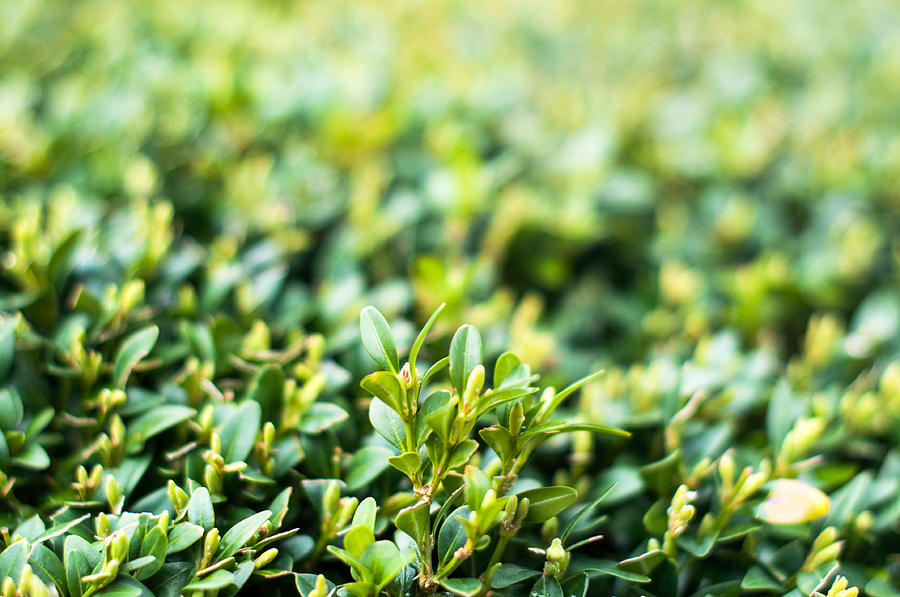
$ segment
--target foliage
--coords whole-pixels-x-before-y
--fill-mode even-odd
[[[305,2],[25,1],[0,3],[0,379],[0,589],[3,595],[280,594],[340,594],[569,595],[899,595],[900,335],[897,110],[900,6],[886,0],[857,3],[686,2]]]

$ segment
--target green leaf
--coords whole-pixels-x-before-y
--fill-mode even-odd
[[[530,503],[527,515],[524,520],[525,523],[541,523],[551,518],[573,503],[577,496],[576,490],[570,487],[562,486],[551,486],[547,487],[541,487],[521,492],[516,495],[520,501],[524,498],[528,498]]]
[[[586,597],[590,583],[590,579],[587,573],[583,572],[578,572],[563,580],[562,586],[564,597]]]
[[[449,355],[449,371],[451,384],[458,395],[462,395],[469,375],[474,368],[482,363],[482,340],[476,327],[466,324],[459,328],[452,338]]]
[[[203,536],[204,532],[204,528],[196,524],[188,522],[183,522],[175,525],[169,533],[166,554],[176,553],[185,549],[193,544]]]
[[[356,558],[361,558],[363,553],[367,547],[375,542],[373,529],[364,524],[357,524],[349,529],[349,530],[344,536],[344,548],[352,555]]]
[[[641,583],[646,583],[651,581],[651,577],[639,573],[621,569],[615,562],[603,560],[590,560],[588,566],[580,569],[590,574],[601,574],[623,579],[630,582]]]
[[[364,525],[373,530],[375,527],[377,508],[377,504],[374,498],[370,497],[367,497],[358,504],[351,523],[353,526],[358,525]]]
[[[783,588],[781,584],[773,579],[762,567],[754,565],[748,570],[741,581],[741,589],[748,591],[783,592]]]
[[[154,597],[154,594],[149,591],[149,589],[137,580],[127,575],[120,575],[114,582],[95,594],[99,597]]]
[[[244,397],[245,400],[251,400],[260,404],[263,420],[276,422],[281,412],[285,380],[285,375],[281,367],[269,365],[260,369],[252,381],[248,390]]]
[[[479,447],[478,442],[472,439],[466,439],[454,448],[448,463],[448,469],[455,469],[466,464]]]
[[[561,585],[555,578],[548,576],[541,576],[536,582],[529,593],[529,597],[565,597]]]
[[[511,459],[513,455],[513,439],[509,431],[505,428],[494,425],[480,430],[479,435],[498,456],[503,463]]]
[[[496,589],[504,588],[532,578],[541,574],[541,572],[529,569],[513,563],[503,563],[495,570],[491,580],[491,586]]]
[[[158,326],[152,325],[130,335],[122,344],[115,359],[113,370],[113,385],[117,388],[124,388],[129,375],[137,363],[151,352],[157,341],[159,334]]]
[[[372,572],[373,581],[376,585],[376,593],[380,591],[396,577],[405,566],[412,562],[415,556],[412,552],[405,550],[399,550],[395,544],[389,541],[384,540],[375,542],[366,548],[360,560],[363,565]]]
[[[239,522],[229,529],[221,539],[217,552],[216,561],[220,561],[233,555],[249,541],[259,528],[271,516],[271,511],[264,510],[245,519]]]
[[[622,561],[617,566],[619,569],[630,572],[636,572],[643,575],[648,575],[661,563],[666,559],[665,553],[658,549],[655,549]]]
[[[188,520],[192,523],[207,531],[211,529],[215,526],[215,518],[213,506],[209,492],[207,488],[203,486],[196,487],[191,495],[188,505]]]
[[[258,403],[251,401],[243,401],[231,414],[225,422],[220,433],[222,444],[222,455],[226,463],[244,461],[251,451],[259,433],[261,418],[261,409]]]
[[[148,439],[162,432],[183,422],[196,414],[194,409],[180,405],[169,404],[152,408],[128,423],[127,427],[129,448],[138,448]]]
[[[83,585],[81,578],[86,575],[90,574],[92,569],[100,563],[100,554],[87,541],[76,535],[70,535],[65,538],[64,545],[64,563],[69,594],[74,597],[81,597],[83,592]]]
[[[157,572],[164,562],[167,554],[168,542],[165,532],[158,526],[154,525],[145,535],[141,543],[141,552],[142,556],[152,556],[156,562],[140,569],[136,575],[137,580],[145,580]]]
[[[432,393],[426,398],[416,414],[416,421],[415,425],[416,431],[416,448],[421,447],[424,443],[432,430],[428,425],[426,421],[431,415],[444,409],[451,400],[451,394],[443,389]]]
[[[403,416],[405,410],[406,396],[406,388],[395,375],[385,371],[378,371],[367,376],[361,381],[360,386],[395,411],[398,415]]]
[[[26,540],[21,540],[13,543],[4,549],[0,556],[0,578],[4,578],[11,577],[16,584],[20,580],[22,571],[27,562],[28,545]]]
[[[406,438],[405,427],[403,421],[397,413],[383,402],[377,398],[372,399],[369,409],[369,419],[376,432],[383,437],[393,446],[402,452],[406,446]]]
[[[233,573],[220,568],[199,580],[191,583],[184,587],[182,591],[203,590],[212,590],[221,589],[230,584],[233,578]]]
[[[50,463],[50,458],[44,448],[34,442],[27,444],[23,452],[12,458],[12,462],[22,467],[34,470],[43,470],[49,467]]]
[[[348,418],[349,414],[343,409],[336,404],[324,402],[314,402],[303,416],[299,425],[299,430],[305,433],[318,434],[325,430],[335,426]]]
[[[56,586],[58,592],[62,595],[67,595],[67,585],[65,571],[62,562],[56,554],[50,549],[40,544],[32,544],[31,551],[28,562],[31,566],[35,574],[46,584],[51,584]]]
[[[455,551],[464,545],[466,541],[466,536],[464,528],[459,519],[466,519],[470,511],[467,506],[461,506],[450,514],[441,526],[438,533],[437,548],[440,564],[444,564],[451,559]]]
[[[517,367],[522,364],[521,360],[514,352],[505,352],[499,356],[494,366],[493,387],[498,388],[501,386],[508,375]]]
[[[423,385],[428,382],[428,380],[441,370],[448,365],[449,361],[449,357],[443,357],[433,364],[426,372],[421,378],[420,383]]]
[[[395,521],[396,527],[410,536],[420,546],[424,544],[425,540],[430,534],[430,503],[423,501],[399,511]]]
[[[773,450],[778,452],[784,440],[797,418],[803,415],[806,407],[805,402],[796,397],[787,382],[782,379],[775,386],[769,399],[766,416],[766,429],[770,444]]]
[[[360,329],[362,342],[365,349],[381,369],[390,371],[395,374],[399,372],[399,361],[394,339],[389,326],[382,314],[374,306],[368,306],[362,310],[360,317]]]
[[[22,420],[24,415],[24,408],[20,397],[14,389],[8,388],[0,388],[0,431],[10,431],[16,428]]]
[[[379,446],[367,446],[356,452],[351,459],[346,477],[347,487],[352,491],[368,484],[381,474],[389,465],[388,460],[393,454],[389,449]]]
[[[560,536],[561,541],[565,544],[569,536],[577,527],[580,522],[605,499],[608,497],[615,487],[615,484],[611,484],[607,490],[603,492],[600,496],[580,509],[576,515],[571,518]]]
[[[389,464],[396,469],[403,473],[408,477],[413,478],[421,465],[418,453],[410,452],[406,452],[398,456],[392,456],[387,459]]]
[[[417,357],[420,349],[424,342],[430,329],[433,325],[441,311],[445,308],[446,303],[442,303],[432,314],[415,339],[410,350],[408,362],[409,362],[412,370],[412,373],[415,374]]]
[[[149,590],[157,597],[180,597],[185,587],[194,575],[195,566],[189,562],[166,562],[153,577],[147,580],[146,584]]]
[[[463,597],[473,597],[479,593],[483,587],[482,583],[477,578],[449,578],[447,579],[441,579],[440,584],[443,588],[455,595]]]

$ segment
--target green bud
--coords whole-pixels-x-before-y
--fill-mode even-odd
[[[309,593],[307,597],[327,597],[329,593],[328,587],[324,575],[320,574],[317,577],[315,586],[313,590]]]
[[[95,520],[95,527],[97,536],[102,537],[106,537],[110,534],[111,526],[109,520],[106,514],[101,512]]]
[[[278,554],[279,553],[277,548],[271,548],[264,552],[254,560],[254,568],[258,570],[264,567],[273,561]]]
[[[2,592],[3,597],[16,597],[17,589],[15,584],[11,577],[7,576],[7,577],[3,579],[0,589]]]
[[[202,409],[199,414],[197,422],[202,434],[204,437],[209,436],[213,433],[214,413],[214,408],[212,404],[207,404]]]
[[[114,477],[108,476],[106,481],[105,488],[107,502],[111,510],[114,514],[118,514],[121,507],[123,497],[121,493],[121,487]]]
[[[168,498],[174,507],[177,513],[179,513],[186,507],[190,497],[181,488],[176,485],[174,481],[170,480],[168,482]]]
[[[541,537],[546,541],[550,541],[558,535],[559,525],[559,521],[557,517],[552,517],[544,522],[541,529]]]
[[[331,482],[324,493],[323,502],[323,509],[326,514],[331,514],[335,513],[338,507],[338,502],[340,498],[340,490],[339,485],[335,482]]]
[[[104,567],[103,566],[102,574],[108,577],[110,580],[115,578],[118,574],[119,568],[119,560],[113,559],[108,561]]]
[[[218,528],[212,528],[207,533],[204,542],[204,551],[205,557],[207,556],[211,558],[218,546],[220,540]]]
[[[524,414],[524,408],[521,402],[519,401],[514,403],[510,411],[508,421],[508,427],[512,435],[517,435],[521,429],[525,419]]]
[[[222,481],[219,473],[216,468],[209,464],[207,464],[204,470],[204,484],[212,493],[220,493],[222,486]]]
[[[546,552],[546,560],[544,568],[544,574],[559,579],[563,576],[570,560],[570,555],[563,546],[561,541],[558,537],[553,539],[550,546]]]
[[[484,366],[479,364],[471,371],[468,377],[463,395],[462,407],[461,410],[467,413],[475,410],[477,399],[484,385],[485,374],[485,370]]]
[[[157,525],[164,533],[168,533],[169,519],[169,514],[168,510],[163,510],[159,517],[157,521]]]
[[[127,559],[129,548],[129,539],[126,534],[117,531],[113,536],[109,544],[109,552],[110,560],[119,561],[123,561]]]
[[[89,482],[87,470],[86,471],[85,467],[80,465],[76,470],[76,481],[80,486],[86,487]]]
[[[263,437],[263,443],[270,451],[274,442],[276,434],[276,430],[274,424],[270,421],[268,421],[264,424],[262,433]]]
[[[103,468],[101,464],[97,464],[92,468],[89,479],[89,483],[91,488],[95,488],[99,487],[102,480],[103,472]]]
[[[222,449],[222,444],[220,436],[217,432],[212,432],[210,439],[210,450],[213,454],[217,455],[221,455]]]

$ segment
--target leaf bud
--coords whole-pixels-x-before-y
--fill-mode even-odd
[[[264,552],[254,560],[254,568],[258,570],[264,567],[273,561],[278,554],[279,553],[277,548],[271,548]]]

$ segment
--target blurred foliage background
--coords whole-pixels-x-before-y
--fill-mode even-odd
[[[730,445],[747,446],[747,464],[779,452],[761,433],[775,396],[788,396],[788,419],[818,416],[828,424],[811,450],[823,456],[810,473],[824,489],[837,491],[860,471],[879,469],[900,438],[900,386],[883,374],[900,350],[900,296],[898,289],[900,178],[900,4],[888,0],[834,1],[503,1],[124,1],[1,0],[0,30],[0,310],[24,310],[35,332],[50,335],[64,317],[74,288],[121,290],[141,279],[147,292],[116,315],[126,323],[166,313],[201,318],[226,311],[247,331],[261,318],[277,345],[299,327],[325,335],[328,352],[357,379],[365,367],[356,328],[360,307],[374,303],[387,315],[402,345],[442,300],[449,305],[436,331],[445,338],[464,320],[482,328],[488,355],[509,347],[554,383],[568,381],[599,365],[609,374],[585,393],[581,409],[599,421],[645,430],[619,452],[594,456],[619,479],[620,500],[642,494],[646,506],[675,490],[671,482],[655,488],[629,471],[672,453],[692,432],[703,447],[684,451],[687,470]],[[882,534],[849,545],[860,564],[856,582],[885,565],[866,545],[899,550],[891,497],[855,504],[853,514],[885,506]],[[660,439],[674,409],[700,388],[710,396],[676,440]],[[43,266],[65,242],[73,249],[71,276]],[[627,553],[636,538],[612,533],[611,542]]]

